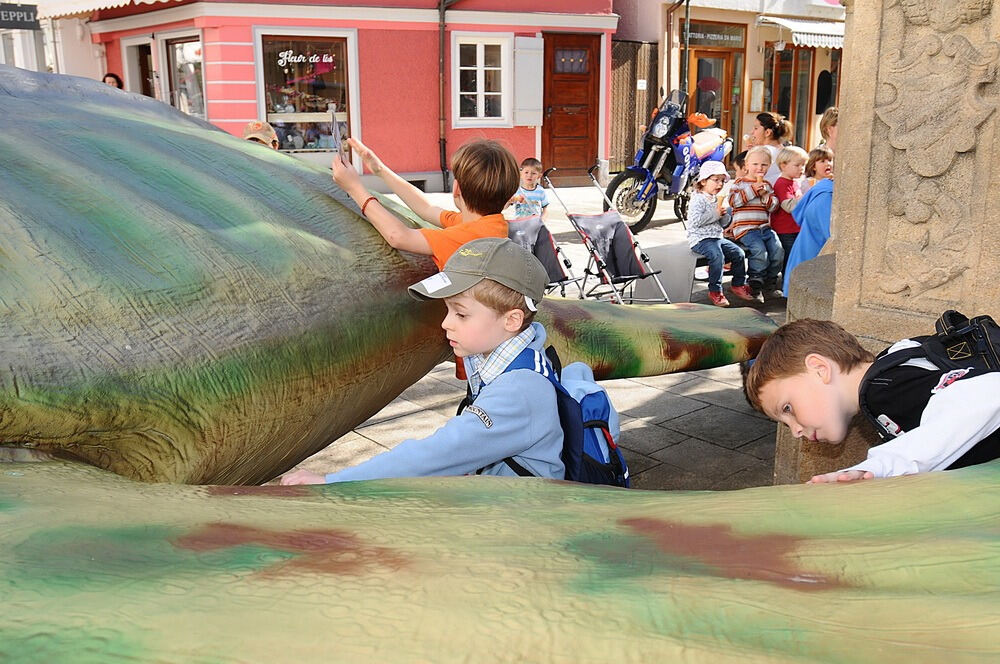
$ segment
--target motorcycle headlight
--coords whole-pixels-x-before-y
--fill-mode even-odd
[[[669,130],[671,124],[668,118],[662,118],[656,122],[651,131],[651,135],[656,138],[662,138]]]

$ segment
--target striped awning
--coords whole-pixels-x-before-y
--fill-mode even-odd
[[[793,44],[799,46],[842,49],[844,36],[844,21],[813,21],[780,17],[760,16],[757,20],[757,25],[768,24],[774,25],[790,30]]]
[[[91,13],[98,10],[121,7],[133,4],[140,5],[173,2],[177,0],[37,0],[38,18],[57,18]]]

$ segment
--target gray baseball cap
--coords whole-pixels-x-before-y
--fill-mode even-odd
[[[490,237],[473,240],[463,245],[448,259],[442,271],[409,287],[410,294],[417,299],[437,299],[451,297],[470,289],[484,279],[491,279],[531,299],[531,306],[541,300],[548,284],[548,275],[541,263],[530,253],[507,238]]]

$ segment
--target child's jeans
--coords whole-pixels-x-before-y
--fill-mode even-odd
[[[746,281],[745,275],[744,252],[739,246],[727,239],[710,238],[699,241],[692,250],[708,259],[709,269],[708,290],[714,292],[722,292],[721,280],[725,261],[731,262],[732,276],[732,286],[744,286]]]
[[[739,239],[746,251],[748,263],[748,280],[752,288],[759,290],[764,287],[776,287],[778,275],[781,269],[784,253],[776,234],[770,227],[750,230]]]
[[[778,238],[784,253],[781,270],[783,276],[784,276],[792,247],[798,235],[797,231],[796,233],[778,233]]]

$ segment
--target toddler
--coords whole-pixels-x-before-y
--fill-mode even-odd
[[[743,300],[754,300],[745,281],[744,252],[734,242],[723,238],[723,229],[728,223],[730,215],[726,212],[725,199],[721,192],[724,184],[729,178],[724,165],[717,161],[708,161],[701,166],[689,206],[687,226],[688,241],[692,251],[706,257],[709,262],[709,298],[714,305],[726,308],[730,304],[722,291],[721,281],[724,262],[732,263],[732,279],[731,290],[734,295]]]
[[[544,221],[549,203],[545,189],[540,184],[541,176],[543,172],[542,163],[536,158],[525,158],[520,165],[520,184],[516,194],[509,200],[509,205],[514,205],[514,219],[535,216],[540,216]]]
[[[765,298],[781,298],[784,294],[777,288],[783,257],[783,251],[776,235],[770,226],[770,213],[777,208],[778,202],[771,186],[765,179],[771,159],[769,150],[763,146],[756,146],[748,150],[746,160],[746,176],[735,181],[728,198],[733,211],[730,227],[735,239],[741,242],[746,252],[748,261],[748,280],[751,294],[761,302]]]
[[[774,189],[779,205],[771,214],[771,227],[777,235],[783,251],[782,274],[785,269],[791,249],[800,229],[791,214],[801,197],[800,182],[808,156],[803,149],[796,146],[786,146],[779,151],[777,158],[778,166],[781,174],[774,183]]]
[[[833,179],[833,165],[834,155],[832,150],[825,146],[819,146],[809,152],[805,168],[805,178],[801,184],[801,191],[804,194],[820,180],[825,179]]]

